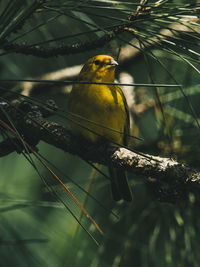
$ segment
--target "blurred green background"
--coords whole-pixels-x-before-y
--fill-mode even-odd
[[[156,189],[146,183],[144,177],[137,177],[133,174],[129,175],[134,198],[132,203],[113,202],[110,192],[109,183],[104,177],[96,172],[90,165],[79,158],[63,152],[40,141],[38,147],[40,153],[48,159],[56,168],[49,165],[79,200],[105,233],[102,237],[70,199],[44,168],[31,156],[37,167],[38,173],[22,154],[13,153],[0,159],[0,212],[0,266],[35,266],[122,267],[131,266],[138,267],[196,267],[200,266],[200,257],[199,250],[200,234],[199,230],[200,220],[199,204],[191,193],[186,197],[186,201],[182,200],[176,203],[158,202],[156,195]],[[147,1],[146,6],[152,8],[153,18],[146,17],[133,22],[129,25],[135,30],[134,34],[122,33],[104,46],[73,54],[60,55],[47,58],[26,54],[25,49],[20,51],[14,47],[8,50],[4,44],[18,44],[31,47],[40,47],[51,49],[96,40],[104,35],[114,26],[127,22],[127,16],[136,11],[140,1],[64,1],[2,0],[0,6],[0,79],[37,79],[46,74],[84,63],[89,58],[97,54],[109,54],[120,60],[120,54],[127,45],[133,44],[133,38],[139,43],[138,47],[139,53],[121,64],[117,71],[117,78],[120,82],[120,73],[125,72],[134,79],[134,83],[146,83],[179,84],[183,87],[150,87],[140,86],[124,89],[131,90],[134,97],[134,107],[130,107],[134,122],[131,134],[141,137],[143,141],[138,141],[133,144],[137,150],[156,155],[171,157],[198,169],[200,160],[199,135],[199,128],[196,121],[200,115],[199,103],[200,97],[199,80],[199,26],[197,21],[190,23],[191,31],[184,35],[178,27],[176,37],[162,36],[166,41],[153,45],[147,49],[148,39],[156,36],[162,29],[167,28],[175,22],[180,26],[182,16],[193,16],[198,19],[198,1],[160,1]],[[40,100],[54,99],[60,109],[67,111],[67,88],[46,86],[39,90],[31,92],[31,95]],[[14,98],[8,90],[24,92],[24,84],[10,82],[2,83],[1,90],[1,100]],[[54,115],[50,119],[68,127],[68,120],[60,117],[59,113]],[[70,212],[71,210],[83,225],[98,242],[98,247],[95,242],[79,225]],[[69,179],[73,180],[91,194],[97,201],[86,194]],[[56,196],[48,191],[55,190]],[[68,210],[59,200],[63,200]],[[103,166],[102,170],[106,173],[107,169]],[[40,174],[46,182],[42,181]]]

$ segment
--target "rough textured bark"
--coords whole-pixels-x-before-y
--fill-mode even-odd
[[[40,107],[32,104],[20,99],[10,104],[4,102],[0,103],[0,123],[2,127],[2,121],[11,126],[10,120],[14,121],[15,129],[22,135],[26,142],[35,147],[39,141],[43,141],[66,152],[79,156],[84,160],[98,163],[106,165],[111,161],[116,167],[125,169],[137,175],[145,177],[145,179],[154,189],[157,195],[160,200],[174,202],[178,200],[185,200],[190,192],[194,193],[199,198],[198,196],[200,192],[200,173],[193,169],[172,159],[166,158],[135,152],[133,150],[120,147],[113,144],[106,144],[106,143],[96,146],[84,140],[72,135],[70,131],[62,126],[54,122],[49,121],[45,118],[49,116],[55,111],[56,107],[53,102],[47,104],[46,107]],[[0,143],[0,156],[2,157],[14,151],[21,152],[23,148],[21,140],[15,136]]]

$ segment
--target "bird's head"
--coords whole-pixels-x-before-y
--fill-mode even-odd
[[[89,59],[83,67],[79,75],[79,80],[82,81],[101,82],[114,82],[115,70],[115,69],[118,64],[111,56],[107,55],[98,55]]]

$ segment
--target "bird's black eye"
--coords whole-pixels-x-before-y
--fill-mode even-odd
[[[100,60],[96,60],[94,61],[95,65],[100,65]]]

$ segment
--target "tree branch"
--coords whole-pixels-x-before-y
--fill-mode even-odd
[[[190,192],[194,193],[198,198],[199,202],[200,184],[200,173],[193,169],[187,166],[168,158],[164,158],[135,152],[115,145],[104,143],[100,145],[94,145],[86,141],[75,136],[68,130],[62,126],[54,122],[49,121],[44,118],[52,114],[55,110],[55,105],[45,107],[41,108],[34,105],[34,113],[33,110],[33,105],[20,99],[11,104],[0,103],[0,119],[9,124],[8,117],[15,122],[15,126],[19,133],[23,133],[24,139],[33,146],[37,145],[39,141],[43,141],[66,152],[76,155],[87,161],[94,162],[106,165],[111,162],[118,168],[122,168],[139,176],[144,176],[147,182],[154,186],[157,195],[160,200],[174,202],[178,200],[185,200]],[[13,145],[13,149],[11,149],[13,142],[6,140],[0,144],[0,156],[3,156],[16,150],[16,145]],[[18,148],[21,141],[18,139]],[[25,106],[27,110],[23,110]]]
[[[176,38],[181,35],[187,36],[192,33],[194,34],[199,34],[199,29],[196,25],[200,22],[199,18],[183,17],[176,22],[171,24],[165,29],[161,29],[155,36],[147,38],[144,42],[145,44],[145,48],[143,48],[143,51],[156,47],[160,48],[161,45],[166,45],[166,40],[172,41],[176,42]],[[134,58],[141,54],[140,43],[135,37],[129,43],[123,46],[120,52],[119,59],[118,61],[121,68],[126,67],[126,68],[131,65]],[[37,79],[46,80],[75,80],[80,71],[83,65],[76,65],[78,66],[69,67],[55,71],[55,72],[48,73],[42,76]],[[37,82],[23,82],[19,85],[23,94],[28,96],[32,94],[46,90],[50,91],[51,87],[55,93],[55,86],[50,85],[46,86],[46,84]],[[123,26],[121,29],[123,31],[133,35],[133,36],[137,36],[137,34],[133,28]],[[65,86],[65,91],[69,92],[70,86]],[[136,17],[137,12],[134,16]]]
[[[46,58],[51,57],[62,55],[81,53],[90,50],[98,48],[103,46],[108,43],[112,40],[118,35],[124,32],[126,27],[132,25],[132,22],[139,19],[143,19],[149,17],[150,13],[150,9],[148,9],[148,12],[144,12],[134,13],[127,18],[128,22],[129,23],[123,23],[113,27],[108,27],[103,30],[107,32],[103,35],[103,36],[95,40],[83,43],[75,43],[71,45],[62,45],[54,47],[49,47],[49,48],[38,45],[27,45],[23,43],[9,43],[9,42],[5,40],[1,48],[7,52],[12,52]]]
[[[39,45],[34,45],[32,44],[28,45],[23,42],[21,43],[11,43],[6,40],[1,44],[1,48],[7,53],[13,52],[27,55],[31,55],[45,58],[57,56],[62,55],[82,53],[83,52],[101,47],[108,43],[122,33],[126,32],[130,32],[137,38],[138,32],[142,30],[137,27],[136,21],[143,22],[148,20],[150,22],[155,21],[159,18],[154,15],[159,5],[155,5],[154,7],[146,6],[147,0],[141,0],[136,10],[131,13],[127,18],[127,23],[122,23],[116,26],[104,28],[104,32],[106,32],[103,36],[97,39],[86,42],[79,43],[75,43],[71,45],[61,45],[47,48],[45,43],[45,46]],[[185,11],[185,18],[177,19],[177,23],[170,24],[166,26],[166,29],[162,29],[159,34],[155,34],[155,37],[149,38],[149,42],[146,43],[148,47],[162,42],[163,39],[172,37],[189,32],[199,33],[199,28],[192,24],[193,22],[197,23],[199,22],[198,13],[198,9],[195,11],[189,9]],[[179,15],[180,10],[175,9],[172,16]],[[164,14],[162,18],[167,18],[171,16],[171,14],[168,15]],[[59,41],[63,40],[68,36],[62,36],[64,37],[58,38]],[[187,17],[192,14],[197,16],[195,17]],[[136,45],[137,54],[140,52]],[[125,58],[130,58],[130,56],[125,55]],[[182,12],[181,15],[184,15]]]

